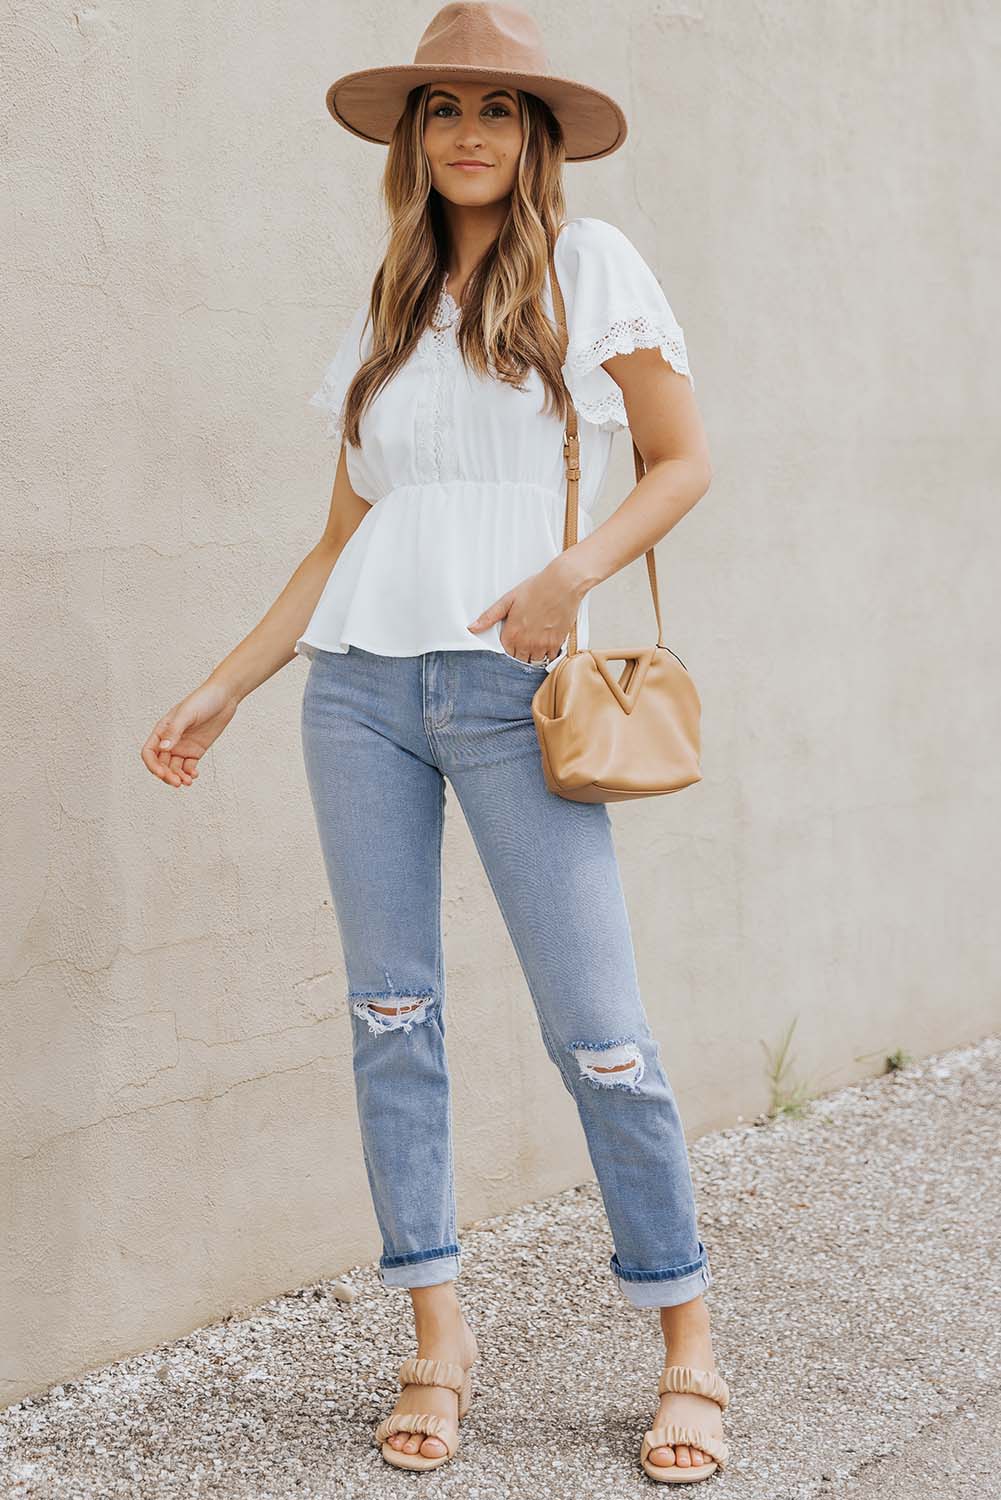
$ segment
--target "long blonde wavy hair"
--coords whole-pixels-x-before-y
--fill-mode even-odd
[[[507,217],[495,241],[467,280],[457,334],[461,354],[470,369],[520,387],[529,367],[537,370],[550,397],[545,410],[566,419],[567,410],[558,337],[540,302],[550,250],[566,214],[562,178],[565,149],[559,122],[546,104],[535,95],[517,89],[523,140]],[[433,188],[423,140],[425,105],[431,83],[413,88],[390,141],[382,189],[390,226],[389,246],[371,287],[368,316],[372,326],[372,352],[356,373],[346,394],[344,440],[358,447],[362,412],[411,354],[435,312],[447,267],[447,233],[439,195]]]

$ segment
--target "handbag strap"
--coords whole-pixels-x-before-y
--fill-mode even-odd
[[[578,524],[580,465],[580,452],[578,415],[568,388],[564,379],[568,408],[563,450],[567,487],[563,550],[575,544],[578,538]],[[565,363],[569,340],[563,296],[556,273],[553,246],[549,251],[549,269],[554,308],[560,333],[562,362]],[[658,627],[657,645],[664,646],[663,632],[654,547],[646,551],[649,582]],[[634,468],[638,482],[646,471],[644,459],[633,439]],[[572,655],[577,652],[577,619],[575,614],[568,641],[567,654]]]

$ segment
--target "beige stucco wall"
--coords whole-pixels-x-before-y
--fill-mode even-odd
[[[342,964],[299,754],[300,658],[245,703],[190,791],[170,795],[139,765],[138,748],[153,722],[255,624],[323,525],[335,458],[305,400],[379,260],[381,151],[338,130],[322,109],[325,84],[346,68],[409,56],[432,6],[183,6],[104,0],[97,5],[38,4],[5,11],[3,386],[3,1183],[0,1402],[379,1253],[355,1121]],[[888,1050],[922,1053],[983,1035],[1001,1022],[996,901],[998,695],[995,605],[999,532],[999,224],[993,179],[1001,117],[988,68],[1001,40],[996,7],[979,4],[667,4],[538,8],[557,69],[601,82],[624,103],[633,131],[618,155],[566,171],[571,209],[618,221],[655,265],[685,328],[717,473],[710,493],[659,549],[668,639],[690,668],[704,698],[704,782],[682,796],[612,807],[648,1008],[691,1136],[767,1106],[764,1052],[794,1019],[795,1076],[816,1092],[878,1070]],[[449,798],[445,913],[460,1224],[590,1176],[576,1115],[542,1047],[523,980],[455,799]],[[642,562],[592,596],[593,633],[610,643],[654,631]],[[631,483],[630,444],[619,436],[605,508]]]

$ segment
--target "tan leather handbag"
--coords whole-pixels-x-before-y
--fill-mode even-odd
[[[548,672],[532,698],[532,711],[540,745],[544,776],[548,789],[566,799],[583,802],[607,802],[674,792],[700,781],[700,701],[695,685],[679,657],[664,643],[654,552],[652,547],[645,553],[658,630],[656,644],[616,649],[578,649],[575,617],[564,658]],[[580,474],[578,416],[569,393],[564,448],[567,494],[563,549],[576,544],[578,531],[578,489]],[[568,343],[565,308],[551,251],[549,270],[564,359]],[[633,448],[637,482],[645,473],[645,463],[634,441]],[[612,664],[624,663],[618,674]]]

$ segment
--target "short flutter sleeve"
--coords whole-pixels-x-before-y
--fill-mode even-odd
[[[357,308],[336,352],[325,368],[320,385],[309,398],[307,404],[327,412],[326,436],[340,441],[343,432],[344,406],[348,388],[357,370],[370,353],[371,327],[366,327],[369,304],[365,303]]]
[[[671,367],[685,375],[694,389],[683,331],[653,270],[627,236],[614,224],[594,217],[579,217],[568,222],[557,237],[554,259],[566,308],[568,345],[563,375],[580,417],[609,432],[629,427],[621,388],[601,366],[609,358],[641,348],[658,348]]]

